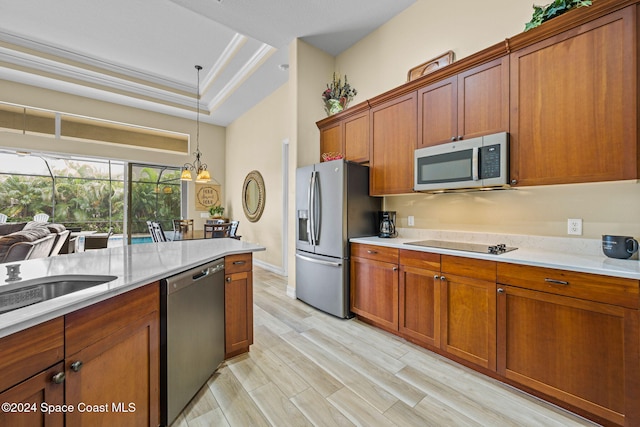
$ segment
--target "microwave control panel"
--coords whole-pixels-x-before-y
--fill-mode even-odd
[[[493,145],[485,146],[480,149],[480,179],[496,178],[500,178],[501,153],[499,144],[495,144]]]

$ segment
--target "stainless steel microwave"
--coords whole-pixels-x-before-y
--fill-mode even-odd
[[[508,136],[506,132],[433,146],[422,148],[415,150],[414,179],[414,191],[432,192],[446,190],[487,188],[508,186]]]

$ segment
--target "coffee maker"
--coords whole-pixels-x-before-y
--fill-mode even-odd
[[[378,211],[379,219],[379,237],[384,238],[390,238],[397,237],[397,232],[395,227],[396,211]]]

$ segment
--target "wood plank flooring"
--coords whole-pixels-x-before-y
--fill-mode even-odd
[[[286,279],[254,266],[254,343],[249,354],[239,356],[225,362],[173,423],[172,427],[221,426],[240,427],[253,426],[364,426],[368,427],[387,426],[595,426],[591,422],[507,386],[396,337],[354,319],[342,321],[286,296]]]

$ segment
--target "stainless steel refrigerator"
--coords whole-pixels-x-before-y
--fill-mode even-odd
[[[341,160],[335,160],[298,168],[296,175],[296,213],[297,217],[296,262],[296,297],[310,305],[333,315],[344,318],[350,317],[349,302],[349,239],[355,237],[372,236],[377,234],[377,213],[381,208],[382,198],[369,197],[369,167]]]

